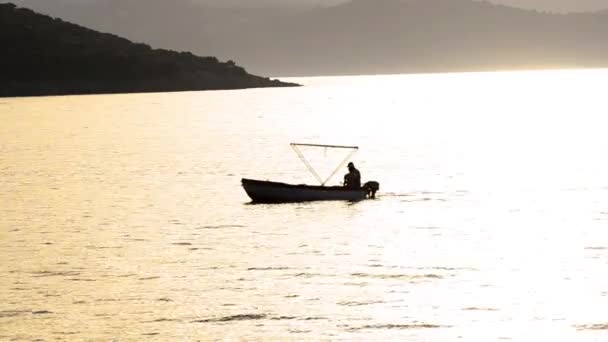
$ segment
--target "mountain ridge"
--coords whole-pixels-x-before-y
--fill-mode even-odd
[[[135,43],[115,35],[96,31],[55,18],[39,14],[26,8],[20,8],[13,4],[0,4],[0,44],[5,47],[0,62],[3,71],[0,76],[3,86],[0,90],[0,96],[27,96],[50,95],[176,91],[232,89],[259,87],[293,86],[291,84],[249,74],[241,67],[230,61],[223,63],[215,57],[199,57],[189,52],[180,52],[161,49],[153,49],[147,44]]]
[[[149,41],[153,44],[179,50],[192,50],[198,53],[236,60],[257,73],[287,76],[301,76],[476,71],[563,68],[608,67],[608,48],[603,45],[604,38],[608,33],[608,11],[593,13],[559,14],[528,10],[485,2],[466,0],[355,0],[335,6],[292,10],[288,9],[271,10],[228,8],[219,9],[178,0],[170,3],[158,0],[146,0],[147,9],[137,0],[127,2],[117,11],[115,7],[82,7],[81,16],[88,13],[97,20],[94,26],[139,41]]]

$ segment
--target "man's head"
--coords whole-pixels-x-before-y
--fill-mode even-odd
[[[353,170],[355,167],[353,163],[351,162],[349,162],[347,166],[349,170]]]

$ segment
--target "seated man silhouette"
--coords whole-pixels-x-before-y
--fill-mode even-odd
[[[349,189],[360,189],[361,187],[361,176],[359,170],[357,170],[352,162],[348,163],[348,168],[349,172],[344,176],[344,187],[348,188]]]

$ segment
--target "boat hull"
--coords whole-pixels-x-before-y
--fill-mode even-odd
[[[368,195],[368,191],[364,189],[347,189],[343,187],[328,187],[304,185],[294,185],[275,182],[246,179],[242,179],[242,185],[248,195],[254,203],[283,203],[298,202],[321,201],[358,201],[366,199]]]

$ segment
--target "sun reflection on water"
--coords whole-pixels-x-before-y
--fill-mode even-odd
[[[380,340],[560,340],[595,341],[605,332],[607,297],[603,276],[608,256],[607,162],[602,157],[608,143],[604,131],[607,105],[602,86],[607,70],[373,76],[295,79],[307,87],[217,92],[70,97],[3,100],[0,133],[0,247],[1,297],[0,336],[12,339],[49,339],[61,334],[75,339],[123,339]],[[301,183],[314,182],[288,145],[293,141],[361,146],[354,160],[366,180],[373,179],[382,183],[378,201],[251,206],[239,183],[241,177]],[[322,155],[319,163],[333,164],[332,155]]]

